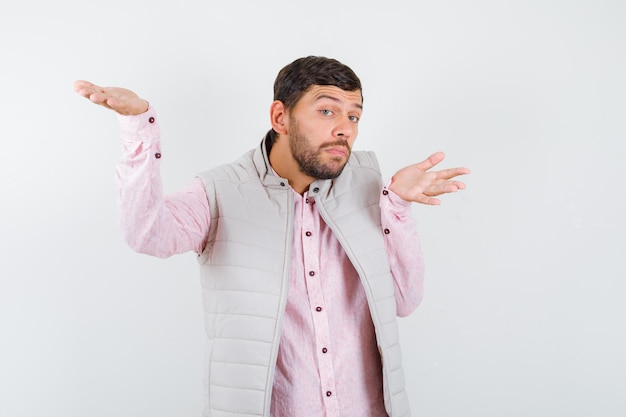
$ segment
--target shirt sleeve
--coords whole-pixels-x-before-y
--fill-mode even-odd
[[[423,256],[416,222],[411,213],[411,203],[405,201],[385,186],[380,200],[381,216],[386,248],[390,262],[391,270],[394,280],[395,294],[398,316],[403,317],[407,316],[413,312],[421,302],[423,297],[424,267]]]
[[[176,254],[191,251],[201,253],[206,243],[210,222],[210,215],[206,193],[202,180],[197,178],[181,190],[164,196],[160,169],[161,151],[159,126],[154,108],[149,108],[147,112],[136,116],[118,116],[121,130],[122,154],[116,166],[116,179],[118,190],[118,203],[120,224],[125,242],[135,251],[162,258]]]

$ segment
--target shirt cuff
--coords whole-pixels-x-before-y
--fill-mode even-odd
[[[149,106],[148,110],[142,114],[129,116],[118,114],[118,120],[120,125],[122,141],[128,143],[135,143],[137,142],[152,143],[160,141],[160,131],[155,110]]]
[[[383,197],[381,200],[384,205],[388,207],[391,211],[397,215],[411,215],[411,209],[412,203],[403,199],[391,190],[389,188],[391,180],[383,188]]]

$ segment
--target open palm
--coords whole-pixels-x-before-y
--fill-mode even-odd
[[[404,200],[414,202],[430,205],[437,205],[441,203],[439,199],[434,197],[447,193],[451,193],[465,189],[465,183],[453,179],[460,175],[470,174],[470,170],[462,167],[446,169],[438,171],[430,171],[430,169],[440,163],[445,157],[444,152],[437,152],[430,156],[424,161],[405,167],[396,172],[392,178],[390,189]]]

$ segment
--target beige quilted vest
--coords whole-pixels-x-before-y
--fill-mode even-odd
[[[286,180],[274,175],[270,167],[263,141],[259,147],[250,151],[233,163],[221,166],[200,174],[205,184],[211,213],[211,224],[207,246],[199,257],[207,338],[206,361],[206,395],[204,417],[269,416],[274,372],[281,332],[281,324],[287,297],[293,233],[293,193]],[[393,284],[384,244],[380,217],[379,200],[382,187],[378,164],[373,153],[354,151],[339,179],[314,181],[309,188],[309,196],[316,199],[316,206],[324,220],[333,231],[359,275],[366,293],[382,359],[385,406],[390,417],[406,417],[410,415],[402,368]]]

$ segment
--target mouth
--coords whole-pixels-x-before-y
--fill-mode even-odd
[[[332,146],[324,149],[324,151],[332,155],[337,156],[345,157],[348,155],[349,151],[347,147],[343,146]]]
[[[350,153],[350,148],[347,142],[343,141],[336,141],[333,143],[329,143],[322,147],[322,151],[326,152],[331,155],[338,157],[347,157]]]

